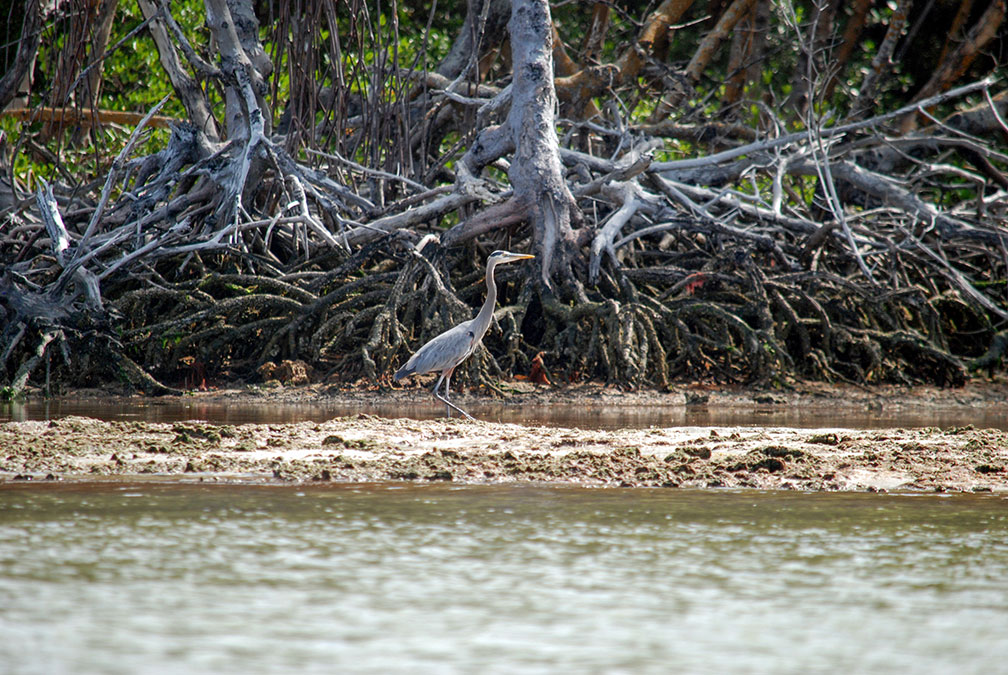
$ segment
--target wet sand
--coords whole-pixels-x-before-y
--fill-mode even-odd
[[[738,427],[655,427],[644,429],[590,430],[449,419],[391,419],[362,414],[320,422],[225,425],[202,422],[106,422],[84,417],[0,423],[0,481],[39,480],[148,479],[253,482],[326,481],[448,481],[471,484],[506,483],[560,483],[580,485],[886,491],[1008,491],[1008,431],[967,427],[869,430]]]

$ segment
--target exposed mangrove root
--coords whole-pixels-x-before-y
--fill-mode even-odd
[[[496,379],[531,370],[535,358],[557,384],[592,379],[630,388],[671,386],[682,381],[785,383],[791,378],[961,384],[969,371],[998,368],[1008,344],[1008,197],[1006,191],[1008,97],[997,79],[927,86],[902,107],[874,111],[859,104],[836,120],[819,117],[830,82],[797,78],[788,109],[773,109],[761,98],[758,123],[706,118],[706,105],[672,107],[690,96],[737,16],[727,8],[682,74],[660,60],[668,35],[690,3],[661,3],[616,63],[580,67],[566,54],[545,0],[472,2],[466,37],[435,74],[377,58],[370,73],[355,72],[324,92],[310,79],[290,82],[289,111],[269,110],[270,63],[249,1],[206,0],[207,26],[219,58],[210,63],[189,44],[166,4],[140,2],[167,75],[188,116],[153,155],[135,156],[159,105],[143,116],[102,176],[85,186],[68,180],[25,187],[9,168],[16,164],[0,142],[0,384],[15,395],[34,385],[119,381],[157,393],[230,377],[254,380],[266,361],[302,360],[322,379],[390,386],[387,375],[425,340],[472,316],[484,298],[483,263],[496,247],[536,253],[534,268],[500,270],[496,317],[479,352],[456,374],[455,383],[499,391]],[[635,124],[629,100],[662,101],[648,124]],[[795,22],[792,28],[812,56],[820,38]],[[506,44],[510,66],[490,65]],[[344,68],[338,44],[326,62]],[[681,157],[685,138],[696,156]],[[206,92],[220,93],[222,111]],[[752,10],[755,2],[724,3]]]

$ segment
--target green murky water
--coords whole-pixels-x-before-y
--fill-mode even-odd
[[[575,673],[950,673],[1006,672],[1008,656],[1008,498],[1000,496],[936,496],[400,485],[295,487],[134,484],[2,485],[0,494],[0,670],[6,673]]]

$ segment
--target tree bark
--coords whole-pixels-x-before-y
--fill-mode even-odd
[[[719,47],[732,31],[740,20],[747,15],[755,4],[756,0],[734,0],[721,16],[715,26],[704,38],[686,67],[685,74],[690,81],[697,82]]]
[[[722,107],[727,109],[739,102],[742,98],[747,84],[755,81],[756,64],[761,60],[765,39],[767,2],[760,0],[740,22],[733,36],[728,68],[729,76],[722,99]]]
[[[452,79],[461,75],[470,63],[474,63],[490,48],[496,47],[502,41],[511,10],[510,0],[469,0],[467,13],[462,27],[448,54],[437,67],[437,73]],[[480,20],[482,16],[485,3],[490,3],[486,9],[485,22],[481,25]]]
[[[685,69],[685,76],[689,82],[694,83],[698,82],[703,72],[709,64],[720,46],[727,38],[736,26],[752,9],[755,5],[757,0],[734,0],[720,17],[716,25],[704,38]],[[682,97],[679,92],[664,95],[648,120],[652,123],[656,123],[666,118],[680,101]]]
[[[852,4],[851,14],[846,24],[838,46],[833,55],[831,65],[833,69],[824,88],[823,96],[824,100],[828,100],[832,97],[834,89],[846,70],[856,47],[862,44],[860,37],[863,32],[868,14],[872,4],[872,0],[855,0]]]
[[[938,58],[937,63],[943,63],[946,57],[953,48],[953,43],[959,39],[960,32],[965,25],[969,17],[974,3],[973,0],[961,0],[959,8],[948,31],[942,50]]]
[[[163,18],[157,15],[158,11],[153,0],[138,0],[138,4],[146,19],[153,19],[149,25],[149,30],[157,48],[161,65],[185,108],[190,120],[201,133],[212,142],[218,142],[220,138],[218,125],[197,81],[189,75],[182,63],[172,43]]]
[[[795,110],[798,116],[803,118],[812,102],[817,84],[825,83],[828,73],[829,65],[825,56],[832,36],[838,4],[837,0],[820,0],[813,2],[811,23],[806,40],[802,40],[799,46],[799,56],[792,78],[792,89],[785,103],[785,110]]]
[[[118,4],[118,0],[100,0],[95,32],[90,43],[89,54],[91,63],[87,64],[87,107],[97,110],[101,90],[102,74],[105,54],[113,25],[113,20]]]
[[[17,96],[19,88],[35,59],[40,42],[43,17],[41,5],[41,0],[30,0],[25,4],[24,13],[24,18],[20,34],[20,39],[14,61],[6,73],[0,79],[0,110],[6,108]]]
[[[581,57],[583,62],[590,63],[596,62],[601,53],[610,22],[610,8],[607,2],[595,2],[592,11],[592,15],[582,48]]]
[[[998,30],[1003,22],[1008,8],[1007,0],[993,0],[988,8],[967,35],[966,39],[955,48],[938,67],[931,78],[914,97],[913,101],[919,101],[947,88],[965,73],[984,47],[997,36]]]
[[[206,0],[207,22],[217,43],[221,58],[221,68],[226,77],[227,86],[225,93],[228,139],[242,141],[241,160],[234,163],[226,183],[226,191],[218,210],[219,223],[230,222],[240,210],[242,202],[258,184],[263,165],[263,146],[271,128],[271,111],[265,100],[266,87],[263,80],[270,62],[265,58],[257,39],[257,24],[247,0]]]
[[[512,105],[507,122],[515,147],[515,154],[508,173],[517,200],[527,209],[534,233],[535,250],[540,268],[540,282],[551,288],[551,278],[562,258],[561,247],[571,246],[575,238],[571,225],[572,212],[577,207],[563,177],[554,117],[557,100],[553,82],[553,64],[551,44],[551,21],[548,2],[544,0],[513,0],[511,18],[508,24],[510,34],[513,68]]]
[[[555,86],[561,100],[586,102],[605,91],[608,87],[634,84],[650,58],[660,62],[664,60],[668,49],[668,29],[692,6],[693,0],[665,0],[647,19],[636,42],[624,49],[614,64],[590,64],[575,72],[565,75],[559,71]],[[586,104],[580,112],[584,114],[596,110],[595,106]]]
[[[872,61],[870,69],[862,83],[858,98],[852,108],[852,117],[859,118],[867,116],[875,102],[879,85],[889,73],[893,66],[892,55],[898,41],[902,36],[906,28],[908,15],[912,5],[912,0],[901,0],[893,12],[886,35],[878,51]]]

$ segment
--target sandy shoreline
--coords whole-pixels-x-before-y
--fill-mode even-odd
[[[106,422],[84,417],[0,423],[0,482],[123,478],[215,480],[253,482],[325,481],[450,481],[469,484],[504,483],[556,483],[601,486],[639,486],[882,491],[1008,491],[1008,432],[967,427],[942,430],[933,428],[881,430],[693,427],[591,430],[456,420],[388,419],[364,414],[315,423],[221,425],[202,422],[167,423]]]

